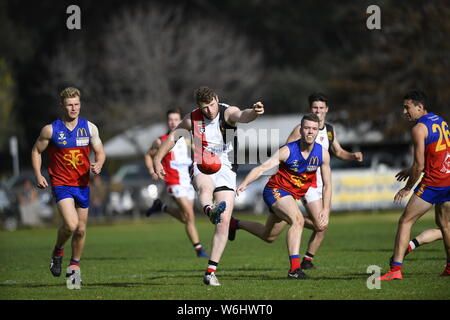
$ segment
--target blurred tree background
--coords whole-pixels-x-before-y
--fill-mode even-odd
[[[450,4],[446,1],[334,1],[254,0],[244,1],[170,0],[130,0],[65,1],[45,0],[34,2],[15,0],[0,0],[0,150],[1,172],[11,171],[7,137],[18,135],[22,166],[29,166],[29,152],[41,128],[58,116],[58,92],[67,85],[78,86],[82,90],[83,115],[100,125],[103,141],[131,127],[161,121],[168,106],[178,106],[187,112],[193,108],[193,90],[200,85],[207,85],[217,89],[223,101],[244,107],[259,99],[265,103],[267,114],[298,113],[307,111],[307,97],[311,91],[323,91],[330,96],[330,120],[364,130],[375,129],[383,131],[385,141],[404,140],[408,135],[408,123],[401,120],[403,95],[408,89],[421,88],[429,95],[431,110],[450,120],[450,83]],[[67,7],[73,3],[81,7],[81,30],[67,30]],[[367,30],[367,6],[376,4],[381,8],[381,30]]]

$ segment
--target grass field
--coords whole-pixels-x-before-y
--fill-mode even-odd
[[[318,269],[306,272],[313,278],[306,280],[290,280],[286,278],[289,265],[285,243],[285,233],[274,243],[268,244],[243,231],[238,231],[235,242],[229,242],[218,268],[218,276],[222,287],[210,287],[202,285],[202,276],[207,260],[196,258],[181,224],[170,218],[156,218],[117,225],[89,225],[85,251],[81,264],[82,276],[84,285],[82,290],[66,290],[64,278],[53,278],[48,269],[50,252],[54,244],[56,228],[0,232],[0,299],[123,299],[180,300],[201,299],[241,300],[269,299],[273,300],[326,299],[450,299],[450,279],[437,277],[444,270],[445,258],[442,241],[418,248],[407,258],[402,281],[382,282],[380,290],[369,290],[365,284],[369,276],[366,272],[368,265],[380,265],[385,272],[391,253],[399,212],[378,214],[362,213],[333,215],[327,237],[315,261]],[[205,218],[198,218],[198,226],[202,242],[209,252],[213,226]],[[432,212],[427,214],[413,229],[413,234],[435,226]],[[238,217],[263,222],[267,216],[238,215]],[[309,230],[304,232],[301,254],[305,253],[305,245],[310,234]],[[66,245],[64,268],[70,256],[70,246]]]

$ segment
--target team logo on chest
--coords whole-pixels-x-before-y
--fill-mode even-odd
[[[69,150],[69,153],[66,153],[64,156],[64,160],[66,161],[66,165],[67,165],[74,169],[77,169],[77,166],[85,165],[82,159],[83,157],[80,150]]]
[[[67,144],[65,132],[63,131],[59,131],[58,134],[58,144],[66,145]]]

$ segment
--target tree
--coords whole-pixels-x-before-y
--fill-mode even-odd
[[[250,104],[255,99],[261,99],[263,71],[261,53],[256,49],[249,46],[245,37],[237,34],[227,25],[218,24],[213,20],[196,17],[186,17],[182,10],[176,8],[166,9],[161,7],[147,6],[128,10],[112,18],[105,29],[106,33],[99,49],[93,53],[85,48],[90,45],[79,39],[75,45],[61,47],[51,61],[51,78],[50,87],[54,89],[56,84],[67,83],[78,84],[85,94],[84,103],[90,106],[84,109],[100,122],[103,130],[115,135],[133,127],[147,125],[164,119],[166,110],[170,107],[174,106],[191,111],[193,104],[193,90],[204,85],[217,89],[224,102],[240,105]],[[139,147],[131,136],[130,142]],[[143,153],[147,150],[138,150]]]

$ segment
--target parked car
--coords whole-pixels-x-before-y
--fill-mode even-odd
[[[8,190],[5,185],[0,184],[0,220],[2,224],[3,229],[10,231],[16,230],[19,220],[19,211],[15,200],[13,195]]]
[[[264,187],[267,182],[272,174],[272,172],[268,175],[262,176],[257,180],[250,184],[245,191],[235,198],[234,210],[241,211],[249,211],[255,214],[259,215],[268,210],[266,205],[263,199],[262,195]],[[247,164],[243,164],[238,166],[236,186],[239,186],[245,177],[256,165]]]
[[[165,186],[163,181],[153,181],[143,161],[139,162],[128,163],[122,166],[111,179],[110,193],[106,210],[108,215],[137,214],[143,214],[152,205],[154,200],[159,197],[165,197]]]

